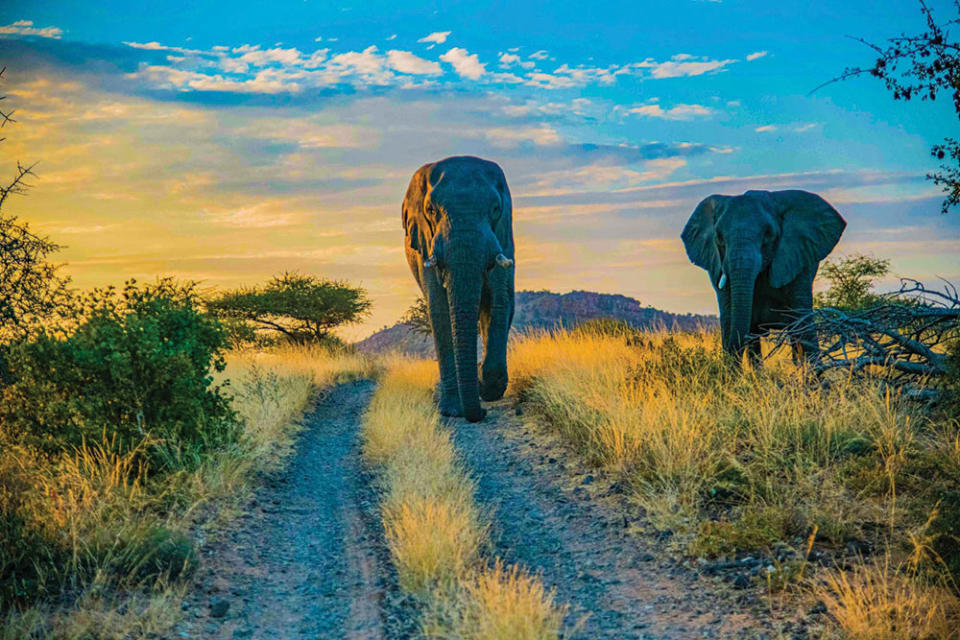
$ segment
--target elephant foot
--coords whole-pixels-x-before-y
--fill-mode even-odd
[[[468,422],[474,423],[482,421],[486,417],[487,413],[487,409],[480,408],[477,414],[473,415],[467,415],[466,418]]]
[[[458,397],[444,397],[440,399],[439,408],[440,414],[447,417],[461,417],[464,415],[460,401]]]
[[[482,400],[487,401],[495,401],[502,398],[508,385],[508,380],[506,372],[482,375],[479,385],[479,394]]]

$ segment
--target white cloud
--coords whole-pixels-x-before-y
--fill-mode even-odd
[[[440,56],[440,59],[451,64],[459,75],[468,79],[477,80],[486,73],[485,65],[479,62],[477,54],[470,54],[466,49],[455,47]]]
[[[758,132],[772,132],[777,130],[777,127],[774,125],[764,125],[756,128],[755,131]]]
[[[538,60],[544,60],[548,58],[548,52],[545,50],[539,50],[527,56],[531,59]]]
[[[532,142],[536,145],[542,146],[560,144],[562,140],[557,131],[549,127],[542,126],[540,127],[494,128],[486,129],[483,134],[492,144],[503,147],[514,147],[523,142]]]
[[[388,65],[394,70],[403,73],[418,75],[438,75],[442,73],[442,67],[436,62],[421,58],[407,51],[395,50],[391,50],[387,52],[388,60]]]
[[[377,46],[369,46],[361,52],[349,52],[336,55],[331,58],[329,67],[335,72],[346,73],[353,73],[377,84],[385,84],[391,74],[385,69],[386,63],[385,58],[377,53]]]
[[[688,54],[679,54],[672,56],[670,61],[658,62],[650,58],[631,66],[641,68],[649,68],[652,77],[658,79],[680,77],[698,76],[710,72],[722,71],[727,65],[737,62],[733,59],[718,60],[708,59],[701,59],[697,60]],[[623,67],[627,69],[630,65]]]
[[[397,34],[393,34],[385,39],[388,41],[391,41],[396,39],[397,38]]]
[[[239,61],[245,63],[258,67],[263,67],[272,64],[276,64],[292,66],[298,64],[301,60],[302,56],[300,51],[295,48],[285,49],[277,47],[272,49],[260,50],[257,46],[240,56]]]
[[[0,26],[0,34],[4,34],[30,36],[35,36],[54,39],[60,39],[64,31],[57,27],[42,27],[44,28],[34,27],[34,22],[27,20],[20,20],[5,26]]]
[[[706,106],[695,104],[678,104],[671,108],[665,110],[659,104],[653,103],[628,109],[627,113],[643,116],[671,120],[689,120],[699,117],[708,117],[713,115],[714,111]]]
[[[746,56],[746,61],[752,61],[764,57],[768,55],[768,51],[762,50],[763,51],[758,51],[750,54]]]
[[[525,69],[534,69],[537,63],[522,60],[518,55],[510,53],[502,53],[499,58],[501,67],[508,68],[516,64]]]
[[[443,44],[451,33],[451,31],[445,31],[441,32],[434,32],[418,40],[419,43],[424,43]]]
[[[821,125],[818,123],[801,123],[795,126],[794,131],[799,133],[809,131]]]

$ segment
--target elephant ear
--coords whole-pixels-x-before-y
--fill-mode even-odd
[[[715,218],[718,213],[718,208],[726,196],[712,195],[700,202],[685,225],[681,235],[688,257],[692,263],[708,271],[712,282],[716,286],[721,277],[722,267],[715,240]]]
[[[425,219],[423,213],[423,205],[427,189],[427,177],[433,164],[423,166],[415,172],[410,182],[402,204],[402,223],[409,246],[414,250],[422,253],[421,248],[427,246],[425,233],[429,230],[424,228]]]
[[[783,287],[797,277],[805,268],[816,265],[833,250],[846,226],[845,220],[828,202],[818,195],[800,190],[788,190],[769,193],[770,197],[781,219],[781,231],[778,247],[770,266],[770,285],[776,288]]]

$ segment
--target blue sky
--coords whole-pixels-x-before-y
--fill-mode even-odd
[[[515,197],[519,287],[620,292],[670,310],[712,312],[715,302],[705,275],[684,257],[678,231],[699,199],[712,193],[738,193],[750,188],[806,188],[828,197],[850,222],[837,253],[866,252],[892,258],[895,275],[960,279],[960,213],[940,216],[938,191],[922,177],[935,168],[928,147],[958,128],[949,103],[896,103],[878,81],[864,77],[810,91],[848,66],[871,64],[870,50],[847,36],[876,41],[924,26],[912,1],[823,3],[724,1],[546,3],[224,2],[222,3],[62,2],[9,2],[0,6],[0,63],[10,67],[3,88],[21,118],[3,146],[3,160],[40,160],[37,189],[10,207],[69,248],[62,253],[80,286],[169,274],[199,279],[212,286],[252,284],[288,267],[359,282],[371,291],[377,311],[359,334],[393,321],[418,293],[402,259],[399,203],[411,173],[423,163],[460,152],[484,156],[503,165]],[[930,4],[942,16],[953,10],[946,0]]]

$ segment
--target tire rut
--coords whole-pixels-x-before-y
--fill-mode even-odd
[[[360,460],[359,423],[375,386],[371,381],[359,381],[332,388],[304,420],[306,427],[299,437],[296,453],[286,469],[269,477],[244,514],[202,551],[203,559],[191,592],[184,604],[185,616],[173,638],[261,639],[280,640],[299,638],[378,640],[407,638],[414,636],[412,604],[398,592],[395,574],[383,539],[378,497]]]
[[[492,512],[492,535],[496,553],[506,561],[520,564],[556,591],[557,602],[571,605],[566,624],[571,638],[597,639],[680,640],[695,638],[742,638],[763,637],[763,624],[751,613],[745,599],[677,564],[649,536],[630,533],[631,522],[623,510],[613,509],[590,499],[584,487],[568,488],[572,481],[568,468],[580,463],[560,446],[543,444],[550,435],[532,432],[516,418],[507,400],[490,405],[487,420],[473,425],[463,420],[449,420],[456,446],[477,482],[477,500]]]

